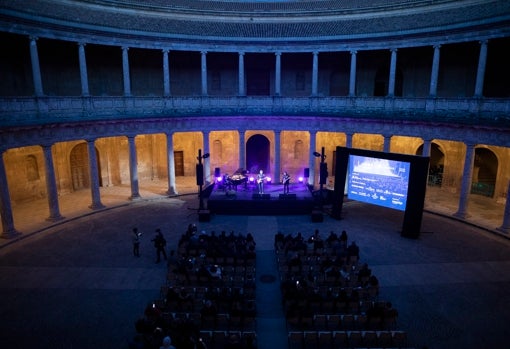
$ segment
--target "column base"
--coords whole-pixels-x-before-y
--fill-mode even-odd
[[[10,229],[12,230],[2,232],[0,235],[0,238],[7,239],[11,239],[20,236],[22,233],[18,231],[15,229]]]
[[[454,217],[465,220],[465,219],[469,217],[470,216],[466,213],[462,212],[457,212],[453,214],[453,218]]]
[[[105,208],[106,206],[101,203],[94,203],[88,206],[88,207],[93,210],[97,210]]]
[[[510,227],[505,227],[501,226],[501,227],[496,228],[496,230],[505,234],[510,234]]]
[[[169,188],[166,192],[167,195],[170,196],[177,196],[178,194],[177,190],[174,189],[176,188],[171,188],[173,187]]]
[[[142,197],[138,194],[134,195],[131,195],[129,198],[129,200],[134,201],[140,200],[141,198]]]
[[[60,215],[54,215],[47,218],[46,217],[46,221],[52,222],[56,222],[64,219],[65,217],[59,214]]]

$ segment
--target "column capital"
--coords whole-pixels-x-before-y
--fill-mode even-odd
[[[312,51],[312,53],[314,56],[318,56],[319,52],[317,51]]]
[[[168,54],[170,51],[170,49],[166,48],[165,48],[161,50],[162,52]]]
[[[435,49],[440,49],[442,45],[440,44],[434,44],[432,47]]]
[[[40,145],[43,149],[47,148],[51,148],[52,147],[54,143],[41,143]]]
[[[390,50],[389,48],[390,52],[394,53],[392,52],[397,52],[398,50],[398,48],[390,48]]]
[[[280,51],[276,51],[275,54],[275,56],[281,56],[282,54],[282,52]]]
[[[239,52],[238,53],[239,56],[244,56],[245,54],[245,52],[243,51],[241,51]]]
[[[129,49],[129,47],[127,46],[123,46],[121,47],[122,51],[128,51]]]
[[[208,52],[209,51],[203,50],[199,52],[202,54],[200,55],[206,55]]]
[[[30,41],[33,42],[37,41],[39,38],[36,36],[30,35],[29,38]]]
[[[79,41],[75,43],[80,47],[84,47],[88,44],[87,43],[82,41]]]
[[[489,41],[488,39],[483,39],[485,40],[481,40],[478,42],[482,45],[487,45]]]
[[[351,50],[349,51],[351,55],[356,55],[358,51],[356,50]]]

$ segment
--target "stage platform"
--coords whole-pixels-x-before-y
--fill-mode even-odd
[[[258,194],[258,187],[254,184],[250,184],[246,185],[242,184],[237,186],[237,190],[234,188],[228,189],[216,184],[212,190],[207,200],[207,208],[211,213],[216,214],[249,215],[280,215],[309,214],[313,211],[314,203],[313,196],[306,185],[301,183],[291,183],[289,194],[283,194],[283,184],[266,184],[264,188],[264,194]]]

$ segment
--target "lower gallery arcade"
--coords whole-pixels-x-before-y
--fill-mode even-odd
[[[280,182],[282,172],[286,170],[295,181],[309,171],[308,184],[319,186],[319,159],[312,154],[323,149],[329,172],[326,187],[334,188],[334,166],[336,145],[363,149],[417,155],[429,155],[430,159],[427,199],[432,195],[454,197],[457,202],[458,216],[467,216],[467,203],[474,197],[482,197],[497,204],[498,212],[494,212],[503,222],[510,167],[510,152],[508,148],[480,144],[470,145],[457,141],[434,139],[427,141],[417,137],[394,136],[388,137],[378,134],[331,132],[314,132],[294,130],[222,130],[158,133],[140,133],[135,136],[118,136],[57,142],[47,146],[34,145],[7,149],[3,154],[4,171],[2,182],[8,186],[8,195],[3,195],[3,236],[7,237],[16,231],[16,210],[36,200],[48,201],[48,220],[58,220],[62,218],[59,209],[59,197],[87,190],[91,192],[90,209],[98,209],[104,207],[101,201],[101,188],[116,186],[131,186],[131,196],[125,200],[140,198],[139,189],[154,183],[163,183],[169,196],[180,194],[175,178],[196,176],[197,153],[210,154],[204,161],[204,175],[206,183],[214,182],[214,173],[231,174],[240,168],[255,173],[262,169],[276,183]],[[462,197],[463,179],[466,175],[471,176],[469,195]],[[471,161],[472,167],[465,167],[465,161]],[[11,210],[14,218],[6,217]],[[476,216],[477,212],[470,212],[469,216]],[[89,157],[92,148],[96,151]]]

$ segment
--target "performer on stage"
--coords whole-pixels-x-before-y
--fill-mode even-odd
[[[288,194],[289,192],[290,176],[287,171],[283,172],[282,183],[283,181],[283,192],[284,194]]]
[[[263,194],[264,192],[264,182],[266,177],[263,171],[264,170],[260,170],[258,176],[257,174],[257,178],[258,190],[259,194]]]

